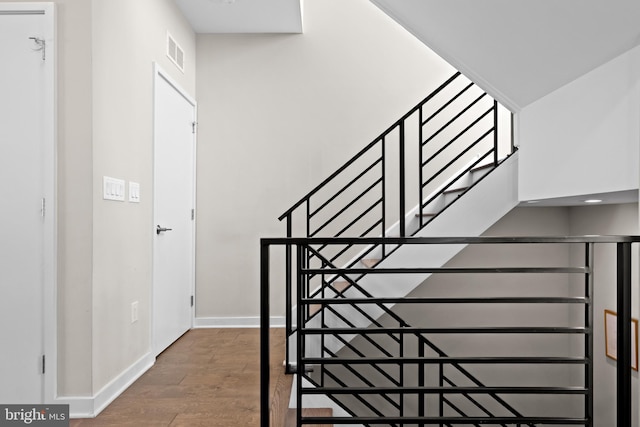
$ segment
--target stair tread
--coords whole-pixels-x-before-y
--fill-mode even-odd
[[[338,292],[342,292],[348,288],[349,286],[350,288],[350,283],[346,281],[336,281],[331,284],[331,287]]]
[[[308,307],[308,316],[311,317],[318,313],[322,308],[322,304],[309,304]]]
[[[345,281],[336,281],[328,285],[332,287],[335,292],[341,293],[351,286],[349,282]],[[322,304],[308,304],[308,316],[311,317],[315,315],[322,310]]]
[[[426,213],[422,212],[424,213],[416,213],[415,216],[418,217],[422,216],[423,217],[432,217],[437,215],[437,213]]]
[[[493,168],[495,164],[491,163],[487,163],[487,164],[476,166],[471,169],[471,173],[472,172],[483,170],[489,168]]]
[[[455,188],[446,190],[442,193],[444,194],[448,194],[457,192],[461,192],[466,190],[470,187],[458,187],[460,188]]]
[[[382,260],[379,259],[362,259],[361,262],[363,264],[367,267],[369,268],[373,268],[376,265]]]
[[[330,408],[302,408],[302,417],[333,417],[333,410]],[[287,412],[285,427],[296,427],[296,408],[290,408]],[[333,427],[333,425],[329,424],[314,424],[313,427]],[[312,426],[307,424],[303,424],[303,427]]]

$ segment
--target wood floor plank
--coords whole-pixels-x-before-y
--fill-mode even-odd
[[[196,329],[188,332],[158,357],[154,366],[94,419],[72,419],[70,427],[152,426],[157,427],[196,427],[200,426],[215,427],[257,426],[259,422],[260,376],[259,355],[260,329]],[[271,351],[270,363],[271,367],[270,389],[272,416],[272,427],[281,427],[284,423],[291,386],[291,376],[285,375],[282,364],[285,350],[284,329],[272,329],[270,337]]]

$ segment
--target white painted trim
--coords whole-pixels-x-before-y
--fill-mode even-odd
[[[158,78],[161,78],[176,90],[187,102],[193,106],[193,120],[197,123],[197,101],[171,77],[157,62],[153,62],[153,89],[154,97],[153,102],[155,115],[156,103],[155,97],[157,90]],[[194,304],[191,308],[191,327],[195,327],[195,304],[196,306],[195,284],[196,266],[195,268],[196,252],[196,218],[192,222],[192,245],[191,250],[192,262],[190,282],[191,294],[194,300]],[[197,217],[196,203],[197,173],[196,169],[197,165],[197,125],[193,136],[192,165],[192,207]],[[154,267],[152,267],[152,285],[150,294],[151,308],[151,326],[149,330],[152,349],[157,355],[156,346],[154,339],[154,298],[155,274]],[[154,193],[156,180],[155,169],[155,131],[156,127],[154,116],[153,123],[153,145],[154,149],[153,158],[153,179]],[[151,222],[155,225],[155,211],[156,207],[154,199],[153,205]],[[152,236],[152,260],[155,256],[155,242]]]
[[[260,328],[260,317],[256,316],[254,317],[200,317],[195,318],[194,328]],[[270,321],[270,326],[274,328],[281,328],[285,327],[285,317],[281,316],[271,316]]]
[[[118,376],[105,386],[97,393],[91,397],[60,397],[56,399],[55,404],[70,404],[70,418],[93,418],[97,416],[112,402],[139,378],[155,364],[155,359],[150,352],[135,362]]]
[[[45,130],[44,134],[47,140],[44,146],[43,171],[44,182],[43,187],[46,204],[46,214],[44,222],[43,255],[43,275],[44,279],[43,288],[43,350],[46,357],[46,367],[43,386],[43,403],[55,401],[57,389],[57,226],[57,199],[56,187],[57,179],[57,151],[56,66],[57,47],[56,42],[56,11],[54,2],[8,2],[0,4],[0,11],[24,12],[29,15],[35,12],[43,12],[33,16],[43,16],[42,35],[45,39],[46,43],[45,80],[44,93],[46,108],[43,126]]]

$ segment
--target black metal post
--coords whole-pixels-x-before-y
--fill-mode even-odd
[[[498,143],[499,145],[498,136],[499,135],[498,128],[498,104],[496,100],[495,99],[493,103],[494,123],[494,166],[498,166]]]
[[[382,237],[386,237],[386,148],[385,137],[382,137],[381,142],[381,151],[382,189],[382,227]],[[382,244],[382,258],[386,258],[386,245]]]
[[[404,338],[405,334],[401,332],[399,343],[399,357],[402,358],[404,357]],[[405,387],[404,372],[404,364],[400,362],[399,367],[400,387]],[[404,394],[399,394],[399,403],[400,407],[399,416],[402,417],[404,416]],[[400,327],[404,327],[404,324],[400,324]]]
[[[399,215],[400,237],[405,237],[406,233],[405,226],[405,133],[404,120],[399,125],[399,183],[400,187],[399,200]]]
[[[585,276],[585,284],[584,295],[586,299],[584,310],[584,325],[588,332],[585,335],[584,352],[587,363],[585,364],[584,385],[587,392],[585,396],[585,418],[587,421],[586,427],[593,427],[593,346],[594,342],[593,333],[594,324],[593,317],[593,273],[594,243],[585,243],[585,265],[587,268],[587,272]]]
[[[423,362],[418,365],[418,387],[425,387],[425,366]],[[419,394],[418,409],[418,417],[425,417],[425,395],[423,392]],[[423,341],[419,335],[418,340],[418,358],[424,358],[425,354],[425,345]],[[424,423],[420,423],[419,427],[423,427],[426,425]]]
[[[286,330],[285,339],[285,356],[286,362],[285,371],[288,375],[293,373],[291,368],[290,353],[290,343],[289,338],[293,334],[292,321],[292,277],[291,273],[292,251],[291,245],[286,245],[285,250],[285,285],[286,311],[285,326]],[[286,216],[286,234],[288,238],[292,237],[292,215],[291,213]]]
[[[627,242],[623,243],[617,243],[617,427],[627,427],[631,426],[632,403],[631,396],[631,243]]]
[[[423,207],[423,175],[423,168],[422,164],[423,160],[423,144],[422,146],[423,138],[423,108],[424,107],[420,106],[419,110],[418,151],[419,149],[418,162],[418,190],[419,194],[418,197],[419,203],[418,207],[419,207],[418,213],[419,219],[419,228],[421,229],[424,224]]]
[[[439,393],[438,398],[439,396],[438,409],[438,415],[441,419],[444,415],[444,404],[443,397],[444,397],[443,393]],[[439,379],[438,386],[442,389],[443,386],[444,388],[444,366],[442,362],[440,362],[439,365]],[[443,427],[443,423],[440,423],[438,426]]]
[[[298,272],[297,279],[297,328],[297,344],[296,367],[297,371],[296,380],[296,426],[302,426],[302,377],[304,373],[304,366],[302,360],[304,356],[304,312],[305,308],[301,301],[305,297],[304,293],[305,285],[302,270],[305,264],[304,260],[307,255],[302,245],[296,245],[297,255],[296,271]]]
[[[270,298],[269,283],[269,246],[261,241],[260,256],[260,348],[260,405],[261,427],[269,427],[270,419],[270,399],[269,392],[270,362],[270,346],[269,342],[270,324],[270,306],[269,302]]]
[[[515,122],[514,115],[512,112],[510,115],[510,140],[511,138],[510,145],[510,154],[514,153],[516,149],[515,144],[515,126],[514,128]]]

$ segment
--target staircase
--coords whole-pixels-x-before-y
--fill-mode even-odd
[[[460,73],[456,73],[342,167],[281,216],[280,220],[286,219],[288,236],[293,237],[296,216],[302,216],[305,237],[356,235],[360,237],[368,236],[479,235],[518,203],[515,191],[517,163],[505,157],[514,153],[511,144],[500,150],[498,104]],[[463,247],[459,245],[433,255],[431,248],[423,248],[417,253],[410,247],[378,245],[356,252],[351,244],[329,252],[322,246],[313,251],[306,261],[307,265],[361,267],[370,269],[380,266],[399,266],[418,257],[438,260],[438,265],[444,264]],[[365,327],[377,324],[376,319],[389,311],[388,306],[370,305],[364,308],[350,304],[328,309],[324,304],[309,303],[301,320],[308,326],[336,326]],[[312,285],[314,277],[309,281],[306,294],[311,298],[332,298],[384,296],[386,286],[375,281],[375,276],[359,275],[343,277],[334,275],[328,279],[323,275],[318,284]],[[312,353],[326,352],[335,355],[345,347],[358,352],[350,343],[351,337],[326,340],[313,339],[309,344]],[[396,276],[394,291],[405,295],[429,276],[425,275],[405,280],[406,276]],[[417,207],[406,210],[408,185],[417,189]],[[293,309],[287,317],[287,332],[293,341],[296,335],[292,321],[297,315]],[[417,164],[407,165],[407,151],[411,145],[418,151]],[[468,210],[486,205],[489,211],[468,220]],[[289,346],[287,365],[289,372],[296,369],[289,359],[295,357],[296,346]],[[488,179],[496,168],[505,161],[501,176]],[[475,193],[490,200],[478,204],[471,195],[475,186]],[[291,251],[287,248],[287,272],[291,271]],[[399,186],[389,185],[391,174],[396,174]],[[287,307],[292,307],[292,295],[287,292]],[[291,277],[287,276],[287,289],[291,289]],[[389,224],[390,218],[396,218],[395,224]],[[374,414],[380,414],[368,403]],[[445,354],[434,346],[436,353]],[[396,404],[386,397],[387,403]]]
[[[286,366],[289,373],[296,373],[296,405],[305,408],[312,406],[304,401],[319,395],[328,399],[347,416],[310,415],[301,410],[297,424],[320,425],[338,417],[343,424],[370,426],[459,425],[534,426],[547,424],[588,425],[588,417],[572,416],[557,417],[525,416],[508,401],[524,393],[586,396],[586,402],[591,402],[589,387],[489,387],[470,372],[472,365],[494,364],[577,365],[583,369],[586,383],[591,376],[588,348],[583,357],[527,355],[483,358],[449,356],[437,343],[439,336],[479,331],[448,327],[412,326],[393,309],[396,304],[407,304],[406,295],[434,274],[448,270],[442,267],[469,244],[468,237],[452,241],[451,236],[479,236],[517,204],[517,154],[510,143],[503,143],[498,136],[500,114],[497,103],[458,72],[279,218],[286,221],[289,242],[286,246],[287,331],[288,341]],[[581,304],[589,310],[588,294],[574,298],[480,299],[450,298],[430,299],[427,303],[451,304],[486,303]],[[589,334],[586,324],[583,328],[517,329],[522,334]],[[445,244],[408,244],[410,236],[415,239],[447,237]],[[510,326],[484,328],[478,333],[512,333]],[[295,235],[303,235],[303,242],[296,242]],[[563,273],[577,273],[568,267]],[[427,373],[435,367],[438,374]]]
[[[286,221],[287,236],[301,235],[311,237],[373,236],[377,237],[432,236],[478,236],[517,204],[517,159],[508,159],[514,152],[510,138],[499,138],[499,129],[504,129],[498,104],[460,73],[456,73],[340,168],[278,218]],[[357,250],[352,244],[337,248],[333,246],[321,246],[306,260],[309,265],[334,265],[371,268],[377,264],[401,266],[404,261],[419,257],[433,257],[431,248],[421,248],[417,254],[414,249],[380,245]],[[361,287],[375,296],[384,291],[375,282],[375,277],[355,277],[339,278],[335,276],[326,280],[311,280],[307,292],[312,297],[326,296],[331,297],[353,296],[359,292],[352,285],[362,279]],[[464,246],[441,249],[435,256],[441,266]],[[398,284],[407,293],[424,280],[425,276]],[[313,303],[306,314],[311,322],[322,306]],[[349,319],[354,317],[351,307],[341,307],[341,314]],[[370,306],[373,311],[365,314],[374,319],[384,312]],[[286,271],[291,272],[291,253],[288,249]],[[293,307],[291,293],[287,292],[287,308]],[[286,331],[293,336],[293,324],[289,319]],[[294,309],[287,314],[287,319],[297,318]],[[287,276],[287,289],[291,290],[292,276]],[[407,209],[410,200],[415,200],[413,208]],[[287,351],[292,359],[296,354]],[[332,319],[324,319],[329,325]]]

